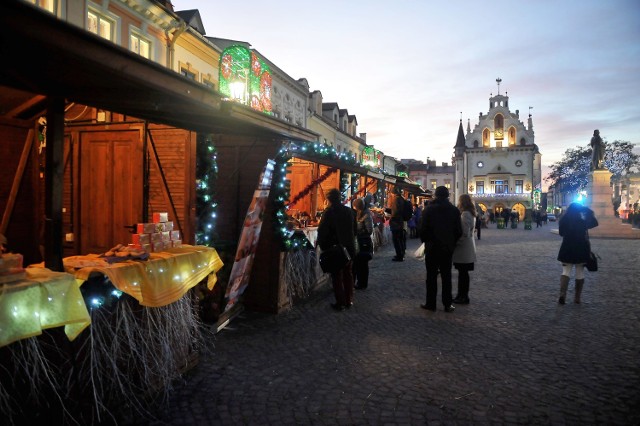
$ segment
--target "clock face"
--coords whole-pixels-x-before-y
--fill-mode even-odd
[[[477,166],[477,167],[481,168],[485,165],[484,164],[482,161],[478,161]]]
[[[515,163],[516,166],[519,167],[522,165],[522,161],[521,160],[517,160]]]

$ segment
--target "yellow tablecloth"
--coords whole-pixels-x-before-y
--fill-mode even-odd
[[[116,288],[133,297],[142,305],[150,307],[161,307],[172,303],[180,299],[186,292],[208,276],[208,288],[212,289],[217,279],[215,274],[223,265],[217,251],[212,247],[183,245],[182,247],[169,249],[163,252],[151,253],[149,259],[145,261],[129,261],[103,266],[87,266],[74,272],[76,279],[81,283],[87,280],[92,272],[96,272],[106,275]]]
[[[2,285],[0,289],[0,347],[4,346],[19,340],[42,334],[42,330],[65,325],[65,332],[69,340],[74,340],[90,323],[90,317],[77,283],[74,276],[66,273],[54,272],[46,268],[32,267],[26,269],[26,279]]]

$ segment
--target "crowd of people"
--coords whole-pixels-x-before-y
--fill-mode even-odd
[[[407,238],[419,238],[423,244],[426,273],[426,300],[421,306],[424,310],[437,311],[438,274],[441,282],[441,302],[446,313],[455,312],[455,305],[465,305],[470,303],[470,272],[474,270],[476,259],[476,239],[481,240],[481,229],[495,219],[492,212],[486,214],[476,206],[468,194],[460,195],[455,206],[449,199],[449,191],[444,185],[435,189],[435,197],[421,206],[414,204],[409,207],[400,189],[395,191],[388,210],[389,222],[395,254],[391,260],[395,262],[403,262],[406,254]],[[372,237],[375,222],[370,209],[371,197],[358,198],[353,201],[351,208],[342,204],[340,190],[334,189],[328,193],[329,206],[323,214],[318,230],[318,244],[322,250],[327,250],[335,244],[341,244],[347,249],[350,259],[342,269],[331,273],[335,302],[330,305],[340,312],[353,306],[354,290],[364,290],[368,288],[369,274],[369,263],[374,253]],[[562,265],[559,304],[565,304],[571,271],[575,269],[575,303],[579,303],[584,282],[584,266],[591,251],[588,238],[588,230],[598,225],[592,211],[578,203],[572,203],[559,221],[559,233],[563,238],[558,257]],[[454,267],[458,271],[457,292],[453,298],[452,271]],[[518,213],[504,209],[504,220],[519,220]],[[545,214],[534,212],[534,218],[538,227],[544,220]]]

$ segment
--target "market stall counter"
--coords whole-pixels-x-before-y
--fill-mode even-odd
[[[105,275],[117,289],[135,298],[141,305],[149,307],[160,307],[176,302],[190,289],[208,276],[207,288],[212,289],[216,282],[216,273],[222,266],[222,262],[216,250],[205,246],[197,246],[183,245],[160,252],[150,253],[149,259],[145,261],[128,260],[128,261],[109,264],[103,257],[96,255],[70,257],[63,259],[66,271],[72,273],[80,283],[87,281],[91,275],[96,273]]]
[[[16,341],[36,336],[42,334],[43,330],[56,327],[65,327],[65,333],[69,340],[74,340],[90,323],[90,318],[81,293],[72,274],[55,272],[45,268],[32,267],[24,269],[26,274],[24,279],[3,284],[0,291],[0,348]]]
[[[210,247],[184,245],[149,254],[147,260],[130,260],[109,264],[102,255],[76,256],[63,259],[67,273],[56,273],[40,267],[28,267],[26,281],[2,286],[0,297],[0,348],[2,352],[0,374],[0,406],[9,416],[9,423],[29,419],[36,423],[50,420],[54,423],[100,423],[112,417],[113,409],[147,412],[156,396],[169,393],[174,380],[195,364],[208,339],[212,338],[216,331],[206,327],[201,321],[192,288],[202,282],[212,289],[222,262],[216,250]]]

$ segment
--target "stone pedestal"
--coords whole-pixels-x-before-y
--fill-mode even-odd
[[[588,178],[587,193],[587,207],[593,210],[598,220],[603,219],[606,217],[614,217],[612,202],[612,189],[610,185],[610,180],[612,173],[607,170],[596,170],[591,173]]]
[[[610,185],[610,180],[612,173],[607,170],[594,170],[589,177],[587,188],[587,201],[586,206],[593,210],[599,223],[598,227],[589,230],[589,236],[593,238],[613,238],[640,239],[640,230],[632,229],[631,225],[622,223],[621,219],[616,217],[614,213],[612,201],[612,188]]]

